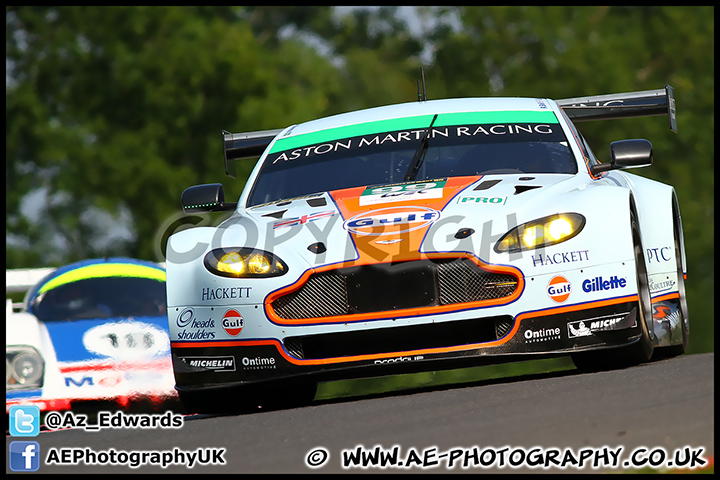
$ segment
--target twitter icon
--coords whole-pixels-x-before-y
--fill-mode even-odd
[[[12,406],[9,409],[9,427],[10,435],[16,437],[31,437],[39,435],[40,425],[40,410],[38,406],[30,405]]]

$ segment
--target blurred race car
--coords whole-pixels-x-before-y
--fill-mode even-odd
[[[82,261],[58,268],[46,276],[26,293],[23,311],[15,312],[9,300],[6,307],[6,411],[13,405],[38,405],[42,411],[69,409],[88,402],[109,401],[126,408],[132,401],[143,400],[155,405],[176,397],[169,347],[166,307],[165,270],[154,263],[124,258],[107,258]]]
[[[223,135],[226,173],[233,177],[234,160],[260,156],[237,203],[226,203],[221,183],[187,188],[181,197],[186,213],[231,210],[231,216],[217,227],[190,228],[170,236],[166,258],[170,341],[176,381],[181,401],[194,411],[231,410],[259,399],[312,397],[316,381],[465,366],[570,354],[578,367],[590,370],[637,364],[649,360],[660,346],[670,354],[683,353],[688,341],[689,325],[684,286],[686,268],[679,203],[674,188],[624,171],[653,163],[652,144],[639,138],[611,143],[608,162],[600,163],[572,121],[666,114],[676,132],[675,107],[672,87],[665,89],[553,101],[545,98],[473,98],[421,101],[356,111],[271,131]]]

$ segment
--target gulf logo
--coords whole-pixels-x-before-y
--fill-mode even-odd
[[[222,325],[224,329],[228,334],[232,336],[236,336],[240,333],[244,326],[244,320],[241,314],[234,309],[230,309],[224,314],[222,321]]]
[[[404,233],[420,229],[430,225],[440,218],[440,211],[425,207],[407,206],[409,207],[391,207],[365,212],[357,215],[344,222],[343,227],[348,231],[357,235],[379,236]]]
[[[558,303],[565,302],[568,298],[570,294],[572,289],[571,284],[565,277],[561,276],[554,276],[549,282],[547,288],[547,293],[550,298],[554,301]]]

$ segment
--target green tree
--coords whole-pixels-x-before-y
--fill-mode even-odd
[[[270,47],[263,47],[237,9],[226,7],[9,7],[6,11],[6,62],[8,68],[6,94],[7,259],[9,268],[56,264],[99,255],[127,255],[152,259],[154,234],[163,219],[179,211],[181,190],[193,184],[217,181],[223,177],[220,129],[246,131],[275,128],[324,114],[339,88],[340,78],[335,68],[310,47],[298,41],[279,41]],[[107,224],[127,217],[132,236],[118,242],[111,238],[99,243],[105,233],[96,222],[104,216]],[[33,222],[20,212],[28,192],[47,192]],[[228,195],[239,195],[243,182],[230,182]]]

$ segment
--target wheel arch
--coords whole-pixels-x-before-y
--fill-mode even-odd
[[[681,259],[682,269],[685,276],[687,276],[688,271],[685,250],[684,236],[682,224],[682,220],[680,212],[680,208],[676,193],[673,188],[672,195],[672,209],[673,221],[674,235],[677,235],[680,246]]]
[[[682,234],[682,228],[680,224],[679,203],[673,187],[651,180],[633,175],[630,182],[629,208],[635,214],[640,230],[640,236],[644,251],[649,275],[655,274],[674,269],[675,261],[674,241],[675,228],[679,228]],[[683,265],[685,267],[684,246],[681,250]]]

